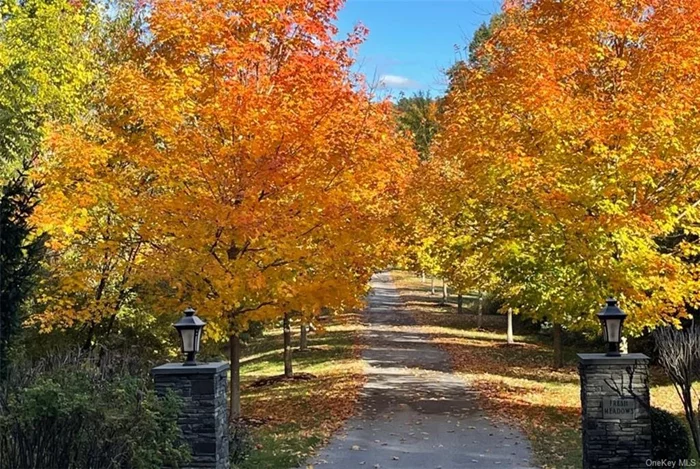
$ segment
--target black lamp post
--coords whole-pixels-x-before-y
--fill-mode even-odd
[[[185,366],[196,366],[195,355],[200,349],[200,343],[203,330],[206,323],[196,316],[196,311],[192,308],[188,308],[184,311],[184,315],[177,323],[173,324],[179,334],[181,342],[181,348],[182,352],[187,354],[187,360],[182,364]]]
[[[622,336],[622,329],[624,321],[627,315],[619,308],[617,300],[613,298],[606,299],[607,304],[597,315],[602,324],[604,339],[608,344],[608,349],[607,356],[620,356],[620,344]]]

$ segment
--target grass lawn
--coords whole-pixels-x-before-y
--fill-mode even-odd
[[[324,332],[309,333],[309,352],[298,352],[298,329],[293,338],[294,347],[293,364],[295,373],[312,373],[316,379],[285,381],[261,387],[252,387],[251,383],[261,378],[283,374],[282,329],[268,331],[262,338],[256,339],[245,347],[241,370],[242,384],[242,412],[245,417],[262,421],[262,425],[252,427],[252,437],[254,448],[247,460],[237,467],[241,469],[286,468],[298,466],[341,425],[353,413],[359,391],[364,382],[357,338],[360,325],[356,315],[345,315],[326,326]]]
[[[481,391],[484,406],[495,416],[518,425],[529,438],[539,464],[546,468],[581,468],[580,391],[576,352],[591,351],[564,345],[565,367],[558,370],[551,368],[552,350],[546,336],[536,334],[516,335],[516,346],[508,346],[505,342],[505,322],[502,317],[484,321],[485,330],[475,330],[474,315],[455,315],[453,304],[454,298],[445,306],[440,306],[441,292],[431,296],[429,282],[423,283],[420,278],[406,272],[396,271],[391,273],[403,298],[408,300],[409,308],[420,325],[433,336],[432,340],[449,353],[455,370],[469,383]],[[673,388],[658,367],[652,367],[651,390],[651,404],[670,411],[683,419],[683,408]]]

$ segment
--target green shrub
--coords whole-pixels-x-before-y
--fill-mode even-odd
[[[690,439],[688,430],[678,418],[669,412],[655,408],[651,408],[650,412],[652,432],[652,459],[657,460],[670,460],[689,459],[691,452]]]
[[[155,469],[167,464],[177,468],[188,456],[188,449],[180,442],[177,418],[180,408],[180,400],[173,393],[160,400],[148,386],[150,379],[102,369],[84,357],[72,357],[59,368],[26,368],[25,375],[9,381],[0,392],[0,467],[23,469],[63,468],[68,469]]]

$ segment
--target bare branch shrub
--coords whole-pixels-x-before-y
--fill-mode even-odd
[[[659,357],[659,362],[671,380],[682,402],[686,418],[690,427],[695,448],[700,452],[700,423],[697,412],[700,407],[700,400],[696,391],[693,386],[693,382],[700,380],[700,327],[694,324],[688,328],[678,329],[671,327],[664,327],[654,330],[654,336]]]

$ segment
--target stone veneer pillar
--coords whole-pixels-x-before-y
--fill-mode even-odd
[[[610,357],[603,354],[579,354],[580,363],[583,451],[583,469],[634,469],[647,467],[646,462],[652,458],[651,424],[649,413],[650,397],[649,392],[648,357],[642,354],[624,354],[619,357]]]
[[[228,440],[229,436],[227,401],[227,374],[229,367],[228,362],[216,362],[183,367],[182,363],[171,363],[159,366],[152,369],[157,394],[163,396],[169,388],[180,395],[183,401],[183,407],[178,422],[182,432],[183,439],[189,444],[192,457],[190,462],[183,466],[182,469],[230,469]]]

